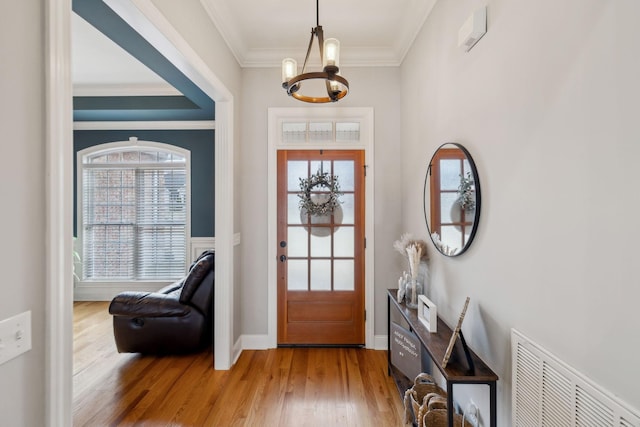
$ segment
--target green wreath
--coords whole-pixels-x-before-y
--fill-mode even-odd
[[[462,175],[460,175],[460,184],[458,188],[458,201],[462,209],[466,211],[470,211],[475,209],[475,203],[474,181],[469,171],[466,178]]]
[[[338,176],[330,175],[325,172],[318,172],[306,179],[300,178],[300,185],[301,193],[297,194],[300,199],[299,206],[301,210],[303,209],[308,213],[315,216],[321,216],[330,214],[342,203],[337,199],[342,195],[338,181]],[[327,200],[322,203],[315,203],[311,198],[312,191],[317,187],[328,189]]]

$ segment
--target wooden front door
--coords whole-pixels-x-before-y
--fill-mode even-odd
[[[278,157],[278,345],[363,345],[365,341],[364,282],[364,150],[280,150]],[[329,200],[331,185],[309,185],[307,198],[300,198],[304,193],[301,188],[301,180],[314,180],[323,173],[330,180],[335,177],[339,185],[338,205],[330,212],[312,214],[308,211],[325,204]],[[315,206],[307,210],[299,203],[308,198]]]

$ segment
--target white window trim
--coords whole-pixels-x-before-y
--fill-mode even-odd
[[[126,141],[120,141],[101,144],[89,147],[77,152],[77,169],[77,203],[75,207],[77,215],[77,248],[83,248],[83,172],[85,159],[90,156],[106,153],[114,150],[130,148],[135,149],[148,148],[172,152],[185,157],[186,181],[186,213],[185,272],[189,265],[191,241],[191,152],[187,149],[169,144],[151,141],[139,140],[133,137]],[[107,288],[112,287],[119,289],[125,289],[129,288],[139,290],[139,285],[144,284],[147,288],[156,290],[172,282],[163,280],[132,280],[128,281],[116,280],[80,280],[76,282],[76,293],[79,300],[83,298],[82,293],[93,288]],[[81,266],[80,271],[76,273],[79,278],[83,277]]]

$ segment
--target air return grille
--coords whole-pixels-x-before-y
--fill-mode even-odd
[[[513,394],[512,398],[513,410],[513,426],[518,427],[538,427],[542,426],[553,427],[640,427],[640,417],[627,406],[536,344],[515,330],[512,331]]]

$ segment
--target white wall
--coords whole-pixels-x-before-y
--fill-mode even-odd
[[[498,425],[511,425],[511,394],[510,328],[516,328],[572,366],[636,408],[640,408],[638,352],[640,344],[636,315],[640,291],[635,257],[640,236],[640,221],[636,219],[640,198],[637,164],[640,153],[640,128],[637,123],[640,94],[637,18],[640,14],[640,3],[634,0],[488,1],[488,31],[468,54],[457,48],[457,30],[473,11],[487,2],[469,0],[438,2],[402,66],[403,222],[406,231],[422,232],[426,239],[418,180],[422,179],[429,158],[441,143],[453,141],[467,146],[478,165],[483,197],[479,231],[470,250],[459,258],[432,257],[430,295],[442,316],[452,325],[467,295],[472,299],[463,327],[468,344],[499,374]]]
[[[267,262],[267,202],[267,167],[268,130],[267,112],[269,107],[309,107],[314,105],[300,102],[288,97],[280,84],[280,68],[249,68],[243,70],[242,125],[241,136],[242,180],[238,189],[241,199],[241,218],[243,241],[240,258],[244,266],[241,272],[241,298],[244,303],[242,318],[242,333],[253,335],[267,334]],[[390,262],[395,263],[401,261],[393,255],[391,243],[400,233],[401,208],[399,187],[400,183],[400,126],[399,67],[377,68],[357,68],[340,70],[350,83],[350,94],[337,104],[341,107],[373,107],[375,119],[375,164],[369,168],[375,180],[375,229],[376,237],[375,270],[376,297],[375,308],[375,335],[386,334],[386,288],[393,287],[395,272],[389,269]],[[316,108],[332,108],[332,104],[320,106]]]
[[[28,310],[32,311],[32,350],[0,366],[0,424],[10,426],[44,426],[45,398],[45,360],[44,311],[46,291],[45,286],[45,192],[44,63],[43,26],[44,6],[42,1],[4,2],[0,3],[0,86],[0,127],[2,134],[3,166],[0,170],[1,194],[3,200],[10,201],[2,211],[0,266],[3,278],[0,282],[0,320]]]

